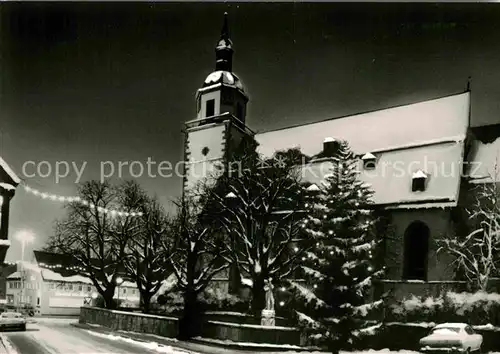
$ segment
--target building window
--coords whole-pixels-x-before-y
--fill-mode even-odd
[[[243,108],[242,104],[238,102],[236,108],[236,116],[239,120],[243,120]]]
[[[27,295],[26,297],[26,301],[27,303],[31,303],[32,299],[31,295]]]
[[[361,158],[363,165],[363,169],[367,170],[371,170],[375,169],[376,165],[376,156],[370,153],[366,153],[366,154],[361,157]]]
[[[122,291],[123,294],[126,294],[126,288],[123,288]]]
[[[403,277],[404,280],[420,280],[427,281],[427,269],[429,245],[430,231],[427,225],[421,221],[414,221],[406,229],[404,237],[404,254]]]
[[[92,291],[92,287],[91,286],[87,286],[87,292],[91,292]]]
[[[8,288],[11,289],[13,288],[13,283],[12,282],[8,282]]]
[[[426,173],[420,170],[412,174],[412,191],[415,192],[421,191],[425,191],[428,177]]]
[[[78,291],[81,292],[83,291],[83,286],[81,285],[78,286]]]
[[[214,116],[215,114],[215,99],[211,99],[206,101],[206,117]]]
[[[40,304],[40,297],[37,297],[37,306],[41,305]]]

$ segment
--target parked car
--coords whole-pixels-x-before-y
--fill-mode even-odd
[[[420,352],[459,352],[463,353],[480,352],[483,341],[482,335],[476,333],[471,326],[465,323],[445,323],[434,326],[427,337],[420,339]]]
[[[26,330],[26,319],[21,313],[15,312],[4,312],[0,314],[0,329],[4,330],[7,329],[18,329],[24,331]]]

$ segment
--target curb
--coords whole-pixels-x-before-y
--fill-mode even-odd
[[[237,350],[249,353],[253,352],[254,353],[263,353],[267,352],[272,353],[287,353],[291,351],[298,354],[302,352],[302,353],[306,354],[312,351],[318,351],[318,348],[310,348],[306,347],[302,348],[292,348],[284,347],[282,348],[274,346],[265,346],[264,344],[257,346],[243,345],[236,342],[232,343],[215,343],[209,340],[202,338],[195,339],[191,339],[190,342],[212,347],[214,348],[231,349]]]
[[[0,353],[4,354],[4,353],[8,354],[9,353],[7,349],[7,347],[4,341],[5,340],[5,336],[3,335],[4,334],[0,335]]]
[[[13,348],[11,344],[5,336],[6,335],[1,334],[0,337],[0,343],[1,341],[0,349],[0,353],[4,354],[17,354],[17,351]]]
[[[153,339],[145,339],[137,338],[115,331],[103,326],[95,327],[80,323],[73,323],[69,325],[79,328],[106,334],[111,334],[115,336],[145,343],[151,342],[155,342],[160,346],[165,347],[169,346],[178,350],[183,350],[187,354],[208,354],[220,353],[223,351],[227,353],[262,353],[269,352],[276,353],[293,351],[298,354],[302,352],[308,352],[312,350],[318,350],[315,348],[282,348],[271,346],[251,346],[239,345],[236,343],[215,343],[202,338],[192,339],[189,341],[177,341],[171,344],[163,344],[159,343]],[[192,348],[189,344],[202,345],[209,348]],[[164,339],[168,341],[169,337]]]

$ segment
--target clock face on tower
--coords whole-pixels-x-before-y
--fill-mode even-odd
[[[202,156],[207,156],[207,155],[209,152],[209,148],[205,146],[201,151],[201,153],[204,155]]]

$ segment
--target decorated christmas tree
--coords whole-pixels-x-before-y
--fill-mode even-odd
[[[305,283],[295,281],[291,284],[295,294],[295,308],[300,322],[312,343],[326,347],[334,353],[339,351],[352,349],[356,342],[363,334],[373,329],[373,324],[366,320],[366,315],[374,308],[381,305],[382,301],[373,301],[371,297],[373,280],[382,274],[382,270],[377,268],[374,258],[378,245],[375,233],[376,218],[372,209],[371,200],[372,193],[369,187],[358,179],[358,162],[346,142],[339,142],[331,173],[325,177],[320,186],[311,185],[308,189],[310,201],[306,206],[307,213],[303,225],[304,231],[314,240],[312,246],[302,261],[302,270]]]

